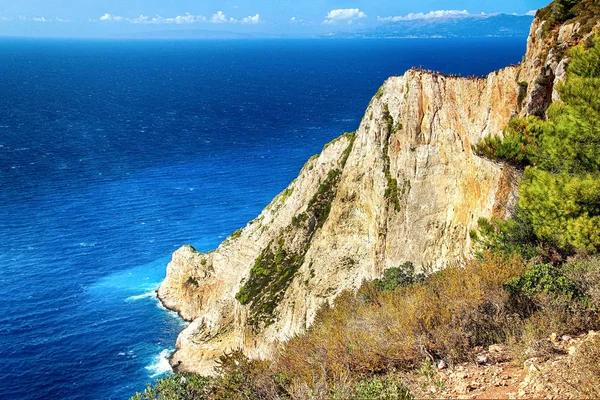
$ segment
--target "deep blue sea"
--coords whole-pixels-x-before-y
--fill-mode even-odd
[[[525,50],[525,39],[423,40],[128,41],[96,41],[0,39],[0,331],[0,399],[126,399],[169,370],[167,356],[184,324],[173,314],[161,308],[154,295],[173,251],[187,242],[204,251],[215,248],[226,236],[259,214],[262,208],[295,177],[306,160],[341,132],[355,130],[371,97],[388,76],[402,74],[408,67],[421,66],[442,72],[480,75],[520,60]]]

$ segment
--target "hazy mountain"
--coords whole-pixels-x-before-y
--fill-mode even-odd
[[[332,37],[345,38],[408,38],[412,37],[419,38],[450,37],[501,37],[528,36],[533,16],[522,16],[502,14],[494,15],[475,15],[417,19],[393,22],[384,22],[379,25],[369,28],[352,32],[332,33],[326,36]]]

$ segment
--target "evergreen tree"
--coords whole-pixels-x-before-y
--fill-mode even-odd
[[[539,238],[564,249],[578,249],[593,251],[600,249],[600,41],[595,35],[585,43],[572,49],[570,53],[571,61],[567,71],[567,79],[565,84],[560,86],[561,101],[552,105],[548,112],[548,119],[544,124],[536,165],[526,168],[520,192],[520,205],[530,216],[535,232]]]

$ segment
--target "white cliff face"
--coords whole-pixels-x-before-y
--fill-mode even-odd
[[[389,78],[372,101],[355,135],[345,135],[328,145],[319,156],[309,160],[296,179],[255,219],[209,254],[199,254],[187,245],[176,251],[167,269],[167,276],[157,293],[165,305],[192,323],[180,334],[172,363],[179,370],[211,374],[217,358],[225,352],[241,347],[250,357],[269,357],[277,344],[306,329],[312,322],[319,307],[346,289],[357,289],[364,279],[379,278],[385,269],[410,261],[419,267],[443,268],[446,264],[470,256],[469,230],[476,228],[478,217],[505,217],[514,201],[516,173],[511,169],[476,156],[470,147],[488,134],[499,134],[507,123],[538,99],[530,89],[528,104],[523,104],[524,88],[520,81],[535,82],[546,61],[529,60],[545,50],[530,38],[526,62],[520,67],[511,67],[492,73],[485,79],[453,78],[412,70],[402,76]]]

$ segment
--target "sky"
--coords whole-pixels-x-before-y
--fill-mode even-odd
[[[0,0],[0,36],[110,37],[154,31],[189,29],[217,31],[265,33],[279,35],[322,34],[331,31],[354,30],[392,21],[478,14],[508,13],[522,15],[533,12],[547,4],[550,0],[392,0]]]

